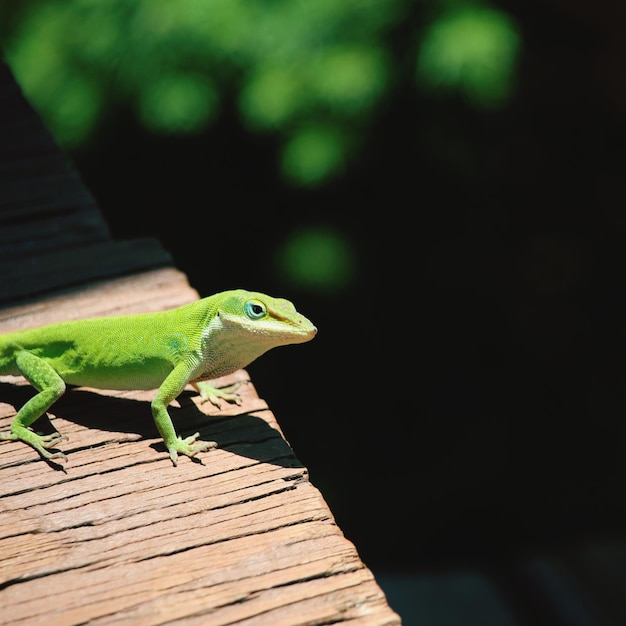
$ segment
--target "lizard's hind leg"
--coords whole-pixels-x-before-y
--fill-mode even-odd
[[[54,402],[62,396],[66,388],[64,381],[49,363],[37,356],[27,351],[23,350],[16,355],[16,363],[23,376],[37,389],[38,393],[22,406],[12,421],[10,433],[0,433],[0,439],[7,440],[20,440],[32,446],[46,459],[58,459],[67,460],[66,454],[60,452],[50,453],[47,448],[55,447],[62,439],[61,435],[57,432],[49,435],[41,435],[32,431],[29,427],[51,407]]]

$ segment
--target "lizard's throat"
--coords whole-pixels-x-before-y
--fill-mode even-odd
[[[246,337],[232,336],[231,329],[224,328],[219,321],[213,320],[202,336],[202,352],[200,356],[201,363],[197,369],[199,375],[197,379],[210,379],[229,374],[245,367],[272,347],[272,345],[253,336]]]
[[[224,342],[214,342],[206,353],[199,368],[200,372],[199,379],[211,379],[227,375],[245,367],[266,351],[257,347],[253,349],[249,346],[234,343]]]

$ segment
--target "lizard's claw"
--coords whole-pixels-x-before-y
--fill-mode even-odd
[[[66,436],[62,436],[58,431],[47,435],[37,435],[39,445],[34,445],[38,451],[45,459],[66,462],[68,462],[68,457],[61,451],[57,451],[52,453],[47,450],[50,448],[54,448],[63,441],[70,439]]]
[[[65,462],[69,461],[68,457],[62,451],[58,451],[53,453],[50,453],[46,451],[46,452],[42,454],[46,460],[60,461]]]
[[[47,435],[38,435],[41,446],[47,449],[55,446],[61,442],[70,439],[66,436],[62,436],[59,432],[55,432]]]
[[[168,446],[169,454],[174,466],[177,466],[178,460],[178,453],[183,454],[190,457],[194,457],[197,453],[218,447],[217,443],[213,441],[197,441],[199,434],[198,432],[193,435],[185,438],[178,437],[173,444]]]

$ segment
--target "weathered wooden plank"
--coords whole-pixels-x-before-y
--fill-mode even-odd
[[[100,279],[171,265],[172,259],[157,240],[151,239],[116,241],[111,238],[109,230],[96,203],[67,157],[59,148],[21,92],[8,67],[0,59],[0,268],[2,279],[0,283],[0,302],[5,303]]]
[[[32,222],[49,217],[70,213],[79,218],[74,222],[69,231],[76,241],[110,238],[109,230],[95,202],[85,187],[66,156],[61,152],[55,142],[22,94],[7,65],[0,60],[0,225]],[[28,240],[28,228],[24,228],[20,240]]]
[[[152,312],[175,307],[196,300],[199,294],[189,285],[183,273],[170,266],[157,270],[134,274],[102,282],[90,288],[56,293],[45,297],[40,296],[31,301],[7,305],[0,309],[0,332],[3,333],[65,320],[80,319],[105,315],[114,315],[141,312]]]
[[[171,414],[180,435],[199,431],[203,439],[218,440],[219,447],[192,460],[185,457],[173,468],[150,415],[151,392],[70,389],[53,408],[53,426],[70,439],[61,445],[70,458],[65,470],[57,470],[40,460],[34,451],[20,442],[0,442],[0,602],[4,624],[230,624],[286,626],[351,622],[360,626],[401,624],[373,577],[335,523],[331,512],[284,438],[273,414],[257,393],[244,370],[222,380],[223,385],[240,380],[243,403],[216,408],[188,390],[172,405]],[[96,284],[88,288],[0,310],[0,333],[53,321],[170,308],[198,298],[183,274],[170,268]],[[16,409],[34,392],[22,379],[4,376],[0,382],[0,429],[7,429]],[[51,425],[40,419],[42,430]]]
[[[76,285],[98,279],[118,276],[131,271],[139,271],[171,264],[171,257],[156,239],[141,239],[137,240],[121,241],[106,240],[65,249],[40,252],[27,259],[22,255],[2,260],[3,280],[0,284],[0,302],[7,302],[33,295],[34,293],[41,294],[63,287]]]

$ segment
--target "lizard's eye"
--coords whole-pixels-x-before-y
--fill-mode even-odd
[[[266,312],[265,305],[261,302],[257,300],[250,300],[245,303],[244,308],[244,312],[250,319],[255,320],[259,319],[265,316]]]

